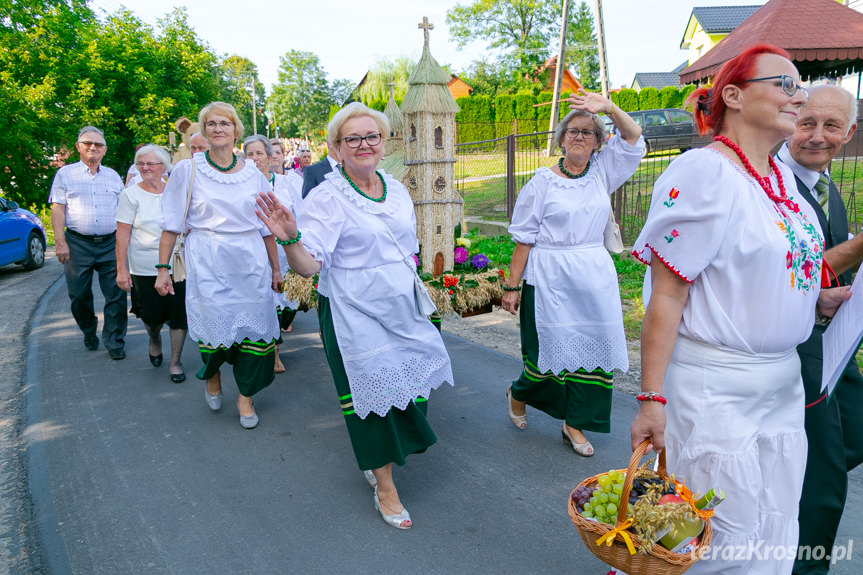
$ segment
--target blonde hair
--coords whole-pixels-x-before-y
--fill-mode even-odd
[[[226,102],[214,101],[203,108],[200,112],[198,117],[198,121],[203,131],[204,137],[209,142],[208,136],[206,132],[206,122],[208,115],[213,114],[221,115],[229,118],[234,125],[235,129],[235,143],[242,139],[244,132],[244,127],[234,107]]]
[[[387,117],[382,113],[376,110],[371,109],[359,102],[352,102],[341,109],[334,115],[328,124],[327,129],[327,140],[335,145],[340,141],[342,136],[341,129],[346,122],[351,119],[361,117],[368,117],[373,119],[376,123],[381,134],[382,143],[385,143],[389,132],[389,123]]]

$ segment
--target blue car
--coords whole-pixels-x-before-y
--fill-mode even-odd
[[[13,263],[22,265],[29,270],[40,268],[44,265],[46,242],[43,224],[39,217],[27,210],[18,207],[17,203],[0,197],[0,267]]]

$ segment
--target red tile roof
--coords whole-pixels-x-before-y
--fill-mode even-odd
[[[760,42],[780,46],[788,51],[804,79],[826,75],[836,76],[863,69],[863,14],[840,4],[834,0],[770,0],[707,53],[680,73],[682,85],[712,77],[724,63],[749,46]]]

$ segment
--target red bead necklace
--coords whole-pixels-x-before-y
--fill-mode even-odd
[[[780,192],[777,196],[773,191],[769,176],[763,178],[757,173],[740,147],[725,136],[719,135],[714,137],[714,141],[721,142],[735,152],[748,172],[759,184],[770,199],[776,203],[785,205],[788,209],[795,213],[799,213],[799,205],[787,197],[782,176],[777,167],[772,157],[768,156],[768,160],[770,168],[776,175]]]

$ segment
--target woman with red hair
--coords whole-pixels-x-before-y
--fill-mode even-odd
[[[650,267],[644,285],[645,314],[642,332],[642,390],[640,408],[630,430],[633,448],[647,438],[656,452],[668,446],[667,468],[695,492],[717,487],[727,494],[714,516],[713,552],[693,567],[690,573],[790,574],[797,544],[797,514],[807,452],[804,425],[804,395],[796,346],[808,338],[814,315],[831,316],[849,293],[845,290],[821,290],[823,240],[818,221],[807,202],[797,198],[792,171],[771,159],[771,148],[795,132],[797,114],[809,97],[786,51],[775,47],[757,44],[725,64],[714,79],[713,88],[700,87],[689,97],[701,132],[712,131],[715,141],[705,148],[690,151],[673,162],[655,184],[648,219],[632,253]],[[753,549],[774,549],[768,556]]]

